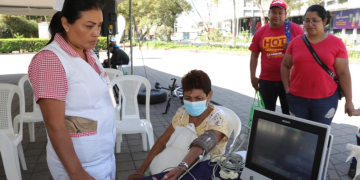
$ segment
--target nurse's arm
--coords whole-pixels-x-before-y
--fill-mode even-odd
[[[83,168],[75,152],[73,144],[70,136],[64,122],[65,116],[65,102],[53,99],[45,99],[43,98],[38,100],[38,103],[41,109],[42,113],[45,123],[47,131],[53,147],[56,153],[69,175],[72,180],[83,179],[95,179],[88,174]]]
[[[196,146],[192,146],[189,152],[182,162],[186,162],[186,164],[190,167],[199,159],[199,155],[202,155],[204,150],[200,147]],[[179,178],[185,171],[183,169],[179,168],[174,168],[165,175],[163,179],[175,180]],[[214,130],[220,142],[224,137],[226,136],[221,132],[216,130],[215,130]],[[181,166],[181,167],[186,169],[186,167]],[[166,175],[166,179],[165,177]]]
[[[171,123],[164,133],[155,143],[153,147],[151,149],[148,155],[145,160],[141,166],[136,172],[137,173],[139,173],[144,174],[144,173],[149,166],[152,161],[156,155],[157,155],[165,149],[166,145],[166,144],[169,140],[171,136],[175,130],[172,124]],[[136,177],[140,177],[136,175],[133,175],[129,177],[129,179],[133,179]],[[140,176],[141,178],[141,175]]]

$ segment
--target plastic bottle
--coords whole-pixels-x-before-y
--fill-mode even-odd
[[[346,149],[351,150],[351,153],[347,159],[346,162],[350,160],[353,156],[354,157],[357,159],[357,165],[356,174],[354,180],[360,178],[356,178],[360,173],[360,146],[355,145],[351,144],[347,144],[346,147]]]

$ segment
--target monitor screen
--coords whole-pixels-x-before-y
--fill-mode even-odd
[[[282,179],[291,180],[316,180],[321,174],[321,167],[324,162],[324,156],[327,142],[327,138],[329,135],[330,128],[329,126],[289,116],[266,111],[267,110],[255,110],[254,113],[249,142],[245,167],[251,169],[251,170],[271,179],[282,180]]]
[[[283,125],[261,119],[259,119],[257,126],[257,135],[254,140],[254,146],[256,147],[253,151],[251,162],[269,170],[280,174],[290,179],[301,180],[310,180],[312,172],[318,139],[318,135]]]

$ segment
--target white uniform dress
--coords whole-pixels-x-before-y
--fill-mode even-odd
[[[75,116],[97,121],[97,130],[85,133],[76,133],[70,134],[76,153],[84,169],[97,180],[114,180],[116,171],[115,166],[116,165],[114,151],[116,132],[114,106],[111,96],[109,92],[110,84],[109,78],[104,76],[105,71],[101,65],[96,55],[91,55],[96,59],[96,63],[101,71],[100,77],[89,64],[81,58],[72,56],[62,49],[56,41],[53,42],[41,50],[49,50],[55,53],[60,60],[65,70],[68,86],[68,90],[66,95],[65,108],[65,116]],[[66,180],[70,179],[65,169],[54,150],[48,136],[47,153],[47,160],[50,172],[55,180]]]

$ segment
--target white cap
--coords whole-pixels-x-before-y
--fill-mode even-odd
[[[53,7],[54,10],[58,11],[62,11],[64,3],[65,0],[55,0]]]
[[[110,42],[111,41],[112,42],[116,42],[116,39],[115,38],[111,38]]]

